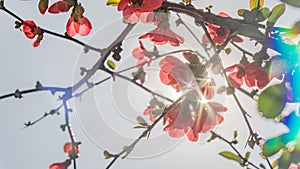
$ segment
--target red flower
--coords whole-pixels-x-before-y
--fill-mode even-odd
[[[79,151],[78,146],[76,145],[73,147],[75,148],[74,153],[76,154],[72,155],[72,152],[73,148],[72,143],[68,142],[66,144],[65,142],[64,148],[64,152],[69,154],[70,156],[74,156],[78,155]]]
[[[221,27],[217,25],[212,24],[208,24],[208,30],[212,39],[214,44],[218,44],[222,45],[228,37],[230,33],[230,30],[223,27]],[[232,41],[237,42],[243,42],[243,39],[241,37],[237,36],[235,36],[232,40]],[[207,36],[205,35],[203,35],[202,39],[203,43],[210,43],[210,42]],[[221,12],[217,15],[219,16],[224,17],[229,17],[229,15],[223,12]]]
[[[49,169],[67,169],[68,166],[64,163],[55,163],[51,165],[50,165]]]
[[[216,102],[208,102],[206,103],[200,103],[199,110],[199,111],[196,115],[195,121],[194,124],[192,128],[188,134],[188,138],[190,141],[194,141],[194,142],[198,140],[198,134],[205,133],[209,131],[215,127],[216,125],[221,124],[224,120],[224,118],[219,114],[217,113],[227,111],[227,108]]]
[[[238,88],[243,84],[245,80],[247,86],[250,87],[256,86],[260,89],[264,87],[268,84],[270,80],[268,76],[268,73],[259,65],[255,62],[253,62],[249,64],[236,64],[225,69],[226,72],[231,72],[229,75],[229,79],[232,86]]]
[[[187,134],[188,139],[193,142],[196,142],[198,139],[198,134],[205,133],[212,129],[217,125],[223,122],[224,118],[217,113],[227,111],[227,108],[223,107],[221,104],[214,102],[201,103],[197,103],[197,107],[196,111],[194,110],[190,110],[189,105],[189,101],[183,99],[183,102],[178,105],[167,113],[164,118],[164,124],[168,124],[164,129],[164,131],[168,131],[169,135],[176,138],[181,137]]]
[[[180,105],[172,109],[168,112],[167,113],[164,118],[164,124],[167,124],[165,128],[164,127],[164,131],[167,131],[171,137],[178,138],[183,136],[187,133],[190,132],[192,125],[193,127],[194,122],[191,113],[187,111],[180,111],[181,103]]]
[[[205,96],[207,99],[211,99],[213,95],[213,91],[210,85],[208,82],[196,84],[197,83],[196,81],[197,77],[201,78],[205,78],[204,75],[205,77],[207,71],[201,69],[195,68],[194,73],[191,69],[191,65],[187,63],[187,64],[184,63],[180,60],[174,57],[170,56],[166,56],[165,58],[160,61],[159,65],[161,69],[160,72],[160,81],[166,85],[171,85],[176,91],[188,89],[189,91],[192,87],[196,87],[200,89],[203,93],[206,93]],[[200,71],[205,71],[205,72],[200,73]]]
[[[193,79],[190,79],[192,73],[189,69],[186,64],[183,63],[183,62],[176,58],[171,56],[168,56],[161,60],[159,64],[161,69],[160,72],[160,80],[166,85],[170,85],[178,92],[181,88],[186,86],[190,81],[191,83]]]
[[[39,33],[39,29],[35,23],[33,22],[35,21],[29,20],[25,20],[24,22],[23,20],[22,26],[22,30],[27,38],[32,39],[37,35],[38,35],[38,36],[35,41],[34,41],[32,45],[34,46],[32,47],[35,47],[39,46],[41,39],[42,41],[43,35],[41,34],[37,34]]]
[[[168,43],[173,46],[178,46],[184,42],[184,38],[175,33],[170,29],[170,25],[168,23],[162,22],[164,23],[159,24],[159,26],[155,29],[148,33],[144,35],[139,37],[139,39],[143,39],[148,38],[157,45],[163,45],[167,43]]]
[[[291,169],[300,169],[300,166],[299,165],[295,165],[293,164],[288,168]]]
[[[138,60],[137,64],[137,68],[139,68],[139,69],[143,67],[144,65],[144,64],[148,63],[149,66],[150,64],[152,59],[154,59],[154,58],[153,54],[147,51],[144,47],[141,41],[139,41],[140,46],[136,48],[132,51],[132,55]]]
[[[38,28],[36,24],[35,25],[34,21],[30,20],[25,20],[24,22],[23,20],[22,26],[22,30],[25,34],[26,37],[30,39],[33,39],[38,33]]]
[[[153,14],[153,10],[160,7],[162,3],[163,0],[121,0],[118,5],[118,9],[119,11],[123,11],[123,15],[126,21],[133,24],[140,20],[144,23],[147,23],[152,21],[154,16]]]
[[[64,0],[56,2],[49,7],[48,12],[54,14],[60,13],[63,12],[68,12],[69,10],[72,6],[70,1],[66,0]]]
[[[161,60],[159,64],[161,68],[160,74],[160,78],[163,83],[167,85],[170,85],[178,91],[182,90],[185,96],[183,100],[166,114],[164,118],[164,124],[167,124],[163,131],[167,131],[171,137],[181,137],[186,135],[190,141],[198,141],[198,134],[207,132],[217,125],[223,122],[223,117],[217,113],[226,111],[227,109],[220,104],[215,102],[210,101],[214,95],[214,91],[211,83],[206,80],[207,72],[203,70],[199,60],[198,60],[191,54],[184,53],[184,55],[190,63],[184,63],[180,60],[172,56],[168,56]],[[147,109],[147,112],[144,114],[149,114],[151,119],[151,110]]]
[[[68,36],[72,37],[76,35],[76,34],[80,34],[81,36],[85,36],[89,34],[92,28],[92,26],[90,22],[87,18],[83,16],[79,16],[76,18],[73,16],[71,16],[68,21],[67,24],[66,29]]]

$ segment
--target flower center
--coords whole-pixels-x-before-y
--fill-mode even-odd
[[[143,0],[130,0],[130,1],[134,6],[136,8],[140,8],[143,2]]]
[[[224,28],[220,27],[221,28],[217,28],[216,31],[217,35],[223,37],[226,35],[226,32]]]

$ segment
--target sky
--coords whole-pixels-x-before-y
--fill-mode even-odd
[[[68,104],[74,110],[70,117],[77,141],[83,142],[80,148],[80,157],[77,161],[79,169],[94,169],[105,168],[111,160],[104,160],[102,154],[104,149],[114,152],[119,152],[123,146],[130,144],[141,132],[141,130],[134,130],[134,119],[142,113],[151,98],[149,94],[119,79],[115,81],[110,80],[84,94],[81,98],[76,98]],[[52,86],[65,87],[70,86],[80,79],[80,67],[90,68],[100,56],[95,52],[83,53],[81,46],[65,40],[46,35],[38,48],[32,48],[32,40],[26,38],[22,32],[14,28],[14,19],[0,10],[1,25],[0,30],[1,44],[0,48],[1,52],[0,73],[1,80],[0,95],[13,92],[17,89],[21,90],[34,88],[36,81],[40,81],[44,86]],[[31,127],[24,129],[24,122],[33,121],[52,109],[59,106],[58,95],[52,96],[50,92],[40,92],[26,95],[21,99],[8,98],[0,101],[0,131],[1,135],[0,144],[0,169],[41,168],[48,168],[50,164],[63,161],[68,157],[63,151],[63,144],[69,140],[68,134],[61,131],[59,126],[64,123],[63,113],[45,119]],[[117,161],[112,168],[116,169],[133,168],[171,168],[176,169],[187,168],[191,169],[204,168],[240,168],[239,164],[220,157],[218,153],[224,150],[231,150],[229,146],[217,139],[210,143],[204,141],[210,136],[206,134],[200,136],[200,141],[196,143],[189,142],[185,137],[177,139],[169,137],[162,129],[162,125],[158,125],[151,135],[150,139],[141,141],[127,159]],[[104,0],[81,2],[86,9],[85,14],[93,24],[93,29],[90,35],[86,37],[75,36],[80,40],[101,48],[107,47],[121,31],[125,26],[122,22],[122,17],[115,7],[107,7]],[[40,26],[57,32],[65,33],[65,24],[70,14],[51,15],[51,14],[40,15],[37,9],[37,1],[10,0],[5,2],[6,7],[25,19],[32,19]],[[230,140],[233,136],[233,132],[236,128],[239,133],[238,139],[240,144],[236,147],[241,150],[242,154],[250,149],[244,147],[247,139],[248,133],[240,112],[231,97],[220,97],[220,101],[230,110],[222,114],[226,120],[214,130]],[[243,95],[238,95],[252,117],[250,120],[255,131],[265,138],[269,138],[285,131],[284,127],[260,116],[256,109],[256,104]],[[248,8],[248,0],[229,0],[225,1],[215,0],[198,0],[194,3],[199,7],[205,7],[212,4],[214,14],[224,11],[237,18],[236,10],[240,8]],[[158,83],[159,79],[156,75],[159,71],[157,62],[147,69],[149,76],[145,85],[152,87],[157,92],[173,97],[179,96],[170,88]],[[287,11],[278,22],[278,26],[290,27],[300,19],[298,10],[293,7],[287,6]],[[143,31],[147,32],[155,27],[147,25],[138,25],[137,29],[126,39],[125,49],[129,49],[137,46],[137,38]],[[130,50],[124,50],[123,56],[127,56],[117,65],[119,69],[135,64],[135,60],[130,56]],[[256,163],[264,162],[259,156],[259,147],[252,154],[250,160]],[[183,47],[197,48],[194,41],[188,37]],[[225,64],[230,64],[234,58],[238,58],[241,54],[234,50],[230,59],[226,58]],[[107,77],[107,74],[99,72],[90,80],[97,81]],[[275,0],[266,2],[266,6],[270,8],[281,2]],[[173,28],[180,33],[187,36],[183,27]],[[250,44],[244,44],[250,51],[256,49]],[[165,52],[170,48],[163,48]]]

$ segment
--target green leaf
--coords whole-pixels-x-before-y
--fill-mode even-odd
[[[230,48],[226,48],[225,51],[225,52],[228,56],[231,52],[233,50]]]
[[[284,151],[284,152],[278,160],[278,169],[285,169],[289,168],[290,164],[292,163],[291,158],[291,153],[288,151]]]
[[[114,62],[111,60],[107,60],[107,64],[109,67],[110,68],[114,70],[116,66]]]
[[[276,137],[271,139],[270,139],[265,142],[262,149],[262,154],[267,157],[269,157],[275,154],[286,145],[282,142],[281,137]]]
[[[261,9],[260,8],[264,5],[264,0],[250,0],[250,8],[251,10],[257,8]]]
[[[106,149],[103,153],[105,159],[113,158],[112,157],[112,156]]]
[[[250,148],[254,149],[255,144],[255,140],[254,140],[253,136],[250,136],[249,141],[248,139],[247,144]]]
[[[287,4],[291,5],[295,7],[300,7],[300,1],[298,0],[280,0],[283,2]]]
[[[245,9],[239,9],[237,12],[238,15],[242,17],[244,15],[245,11],[249,11]]]
[[[250,152],[246,152],[245,157],[246,160],[248,160],[251,154]]]
[[[284,4],[280,4],[276,6],[272,9],[272,10],[269,17],[268,16],[268,21],[266,22],[270,23],[267,25],[272,24],[273,24],[272,26],[274,25],[281,15],[285,12],[286,6]]]
[[[226,86],[222,86],[217,89],[217,94],[220,94],[226,91]]]
[[[270,9],[266,7],[262,8],[258,13],[258,14],[256,18],[257,22],[263,22],[264,21],[269,17],[270,13]]]
[[[219,155],[223,156],[225,158],[238,162],[241,164],[243,161],[243,159],[237,155],[231,152],[227,151],[222,151],[224,152],[220,152]]]
[[[234,139],[236,139],[238,135],[238,131],[236,130],[234,130]]]
[[[117,6],[119,4],[120,0],[107,0],[106,5],[108,5],[109,7],[109,5],[113,6]]]
[[[238,31],[239,34],[244,36],[252,38],[258,41],[264,41],[265,37],[265,35],[261,32],[256,27],[252,25],[245,25],[241,27]]]
[[[144,120],[145,119],[140,116],[138,116],[137,119],[138,124],[142,126],[148,126],[148,123]]]
[[[259,167],[261,167],[262,169],[266,169],[266,167],[261,163],[260,162]]]
[[[269,87],[262,92],[259,96],[258,103],[258,111],[261,112],[264,117],[269,118],[274,118],[281,114],[282,111],[285,106],[286,102],[285,101],[285,95],[286,93],[285,88],[282,84],[278,84]]]

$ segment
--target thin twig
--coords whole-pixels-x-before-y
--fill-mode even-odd
[[[85,49],[90,50],[91,50],[101,53],[103,52],[102,49],[97,48],[89,45],[77,39],[73,38],[69,36],[63,35],[49,30],[39,27],[39,28],[42,32],[47,33],[54,36],[64,39],[69,40],[78,44],[84,47]],[[1,7],[3,8],[0,8],[0,10],[2,10],[16,19],[22,23],[25,21],[20,17],[5,7]]]
[[[216,136],[216,137],[220,139],[229,145],[237,154],[241,159],[242,157],[243,162],[247,163],[245,162],[247,162],[252,166],[257,169],[259,169],[259,167],[255,165],[255,164],[251,162],[243,156],[242,156],[238,150],[233,146],[233,142],[230,141],[226,139],[220,135],[216,133],[213,131],[211,131],[212,134]]]
[[[107,169],[108,169],[115,163],[118,158],[130,149],[131,151],[137,143],[143,138],[144,138],[146,134],[152,130],[156,125],[167,113],[168,112],[178,104],[183,98],[181,96],[180,98],[173,102],[171,105],[164,109],[163,113],[144,131],[142,133],[138,138],[129,145],[127,149],[122,150],[122,151],[115,155],[113,155],[113,159],[106,168]]]

